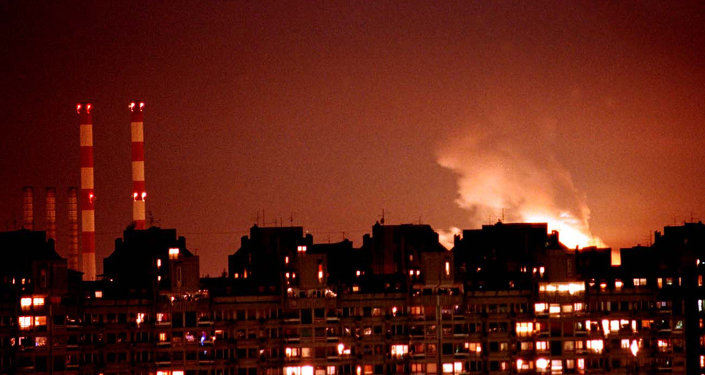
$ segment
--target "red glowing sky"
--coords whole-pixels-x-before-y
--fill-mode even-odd
[[[550,184],[547,194],[554,203],[572,208],[578,200],[590,207],[590,231],[613,248],[647,242],[651,231],[705,215],[705,5],[701,2],[469,2],[252,2],[230,1],[178,2],[0,2],[0,110],[3,115],[0,167],[0,215],[2,230],[14,228],[13,219],[21,217],[21,186],[58,187],[59,251],[66,247],[65,206],[66,187],[79,184],[78,124],[74,104],[85,99],[94,103],[97,254],[99,261],[112,250],[112,242],[131,220],[129,100],[145,100],[147,207],[160,226],[176,228],[201,257],[202,273],[217,274],[261,211],[267,223],[282,219],[309,230],[318,242],[337,241],[344,235],[358,241],[385,209],[389,223],[425,222],[437,229],[478,227],[476,211],[458,207],[458,183],[467,166],[482,165],[481,173],[498,170],[530,176],[531,181],[560,178],[571,183]],[[511,179],[496,189],[509,198],[538,187]],[[459,158],[460,169],[444,169],[438,161],[449,155]],[[459,140],[481,134],[480,145],[468,151]],[[508,156],[491,157],[499,148],[522,160],[517,166]],[[38,228],[42,228],[41,209],[36,210]],[[479,176],[468,172],[470,183]]]

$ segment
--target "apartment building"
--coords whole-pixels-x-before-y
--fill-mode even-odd
[[[610,248],[569,249],[562,245],[557,232],[549,233],[545,224],[496,224],[465,231],[455,239],[454,249],[443,248],[431,227],[426,225],[375,225],[357,248],[348,240],[332,244],[318,244],[300,227],[254,227],[228,259],[228,276],[199,279],[198,259],[172,229],[127,230],[105,262],[101,280],[84,283],[53,250],[53,243],[42,238],[42,232],[19,231],[0,234],[0,244],[9,261],[2,266],[3,294],[0,323],[1,373],[114,374],[360,375],[379,374],[573,374],[701,373],[705,366],[703,314],[705,259],[705,226],[697,222],[664,229],[652,246],[622,249],[622,266],[610,265]]]

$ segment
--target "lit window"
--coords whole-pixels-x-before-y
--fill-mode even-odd
[[[554,315],[560,314],[560,305],[558,304],[550,304],[549,309],[549,314]]]
[[[35,316],[34,319],[34,325],[37,326],[46,326],[46,316]]]
[[[536,366],[537,370],[541,371],[545,371],[547,370],[549,365],[549,361],[547,359],[543,358],[538,358],[536,361]]]
[[[156,265],[158,269],[159,268],[162,266],[162,260],[158,258],[156,261]]]
[[[47,342],[47,337],[36,337],[35,340],[35,346],[39,347],[43,347],[46,346]]]
[[[169,248],[168,255],[169,253],[169,259],[177,259],[180,251],[179,248]]]
[[[534,329],[534,327],[533,322],[517,322],[516,325],[516,334],[519,336],[527,336],[532,334]]]
[[[535,312],[538,314],[542,313],[546,313],[548,309],[548,305],[545,303],[536,303],[535,306]]]
[[[98,298],[99,299],[103,297],[103,292],[99,290],[96,290],[94,293],[95,298]]]
[[[471,353],[473,352],[478,354],[482,352],[482,348],[481,343],[475,342],[466,342],[464,345],[467,350]]]
[[[20,302],[22,310],[27,310],[31,307],[32,303],[32,298],[30,297],[23,297]]]
[[[167,322],[168,320],[168,315],[165,313],[158,313],[157,312],[156,317],[157,322]]]
[[[284,259],[285,263],[285,264],[289,264],[289,257],[287,256],[286,255]]]
[[[615,288],[617,289],[621,289],[623,285],[623,282],[620,280],[616,280],[615,283]]]
[[[581,370],[585,369],[585,362],[584,358],[580,358],[578,359],[577,360],[577,365],[578,369],[582,369]]]
[[[630,340],[628,339],[622,339],[621,342],[621,348],[624,349],[629,349],[630,347]]]
[[[401,344],[391,345],[391,356],[393,357],[400,358],[408,353],[408,345]]]
[[[159,341],[162,342],[168,341],[167,340],[167,336],[166,332],[160,332],[158,336]]]
[[[450,276],[450,263],[449,261],[445,261],[445,276],[448,277]]]
[[[603,340],[599,339],[596,339],[592,340],[587,340],[586,347],[590,350],[596,353],[600,353],[603,351],[604,345]]]
[[[326,371],[326,375],[335,375],[336,373],[336,366],[327,366]]]
[[[32,317],[30,316],[20,316],[18,320],[20,328],[21,329],[29,329],[32,325]]]
[[[319,283],[322,283],[323,281],[323,266],[322,264],[318,264],[318,279]]]
[[[286,347],[285,350],[285,357],[288,358],[293,358],[300,357],[300,348],[294,347]]]
[[[574,304],[574,311],[582,311],[584,310],[584,306],[583,303],[577,302],[575,303]]]
[[[307,246],[303,245],[299,245],[298,247],[297,245],[297,251],[303,253],[305,253],[307,250]]]
[[[144,313],[137,313],[136,318],[136,323],[137,325],[141,325],[144,321],[145,315]]]
[[[535,345],[537,351],[544,351],[548,349],[548,342],[546,341],[537,341]]]

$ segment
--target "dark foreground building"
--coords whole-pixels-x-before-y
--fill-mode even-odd
[[[105,276],[96,282],[82,282],[40,232],[23,231],[0,233],[0,249],[5,256],[0,268],[0,373],[107,374],[367,375],[372,374],[554,374],[701,373],[705,367],[704,291],[705,225],[697,223],[665,228],[652,246],[622,249],[622,266],[610,265],[610,248],[568,249],[560,243],[558,232],[548,233],[545,224],[497,224],[463,232],[450,251],[442,246],[430,225],[375,225],[358,248],[349,241],[319,245],[299,227],[253,228],[228,260],[228,276],[199,279],[198,258],[187,249],[185,239],[166,229],[127,230],[104,263]]]

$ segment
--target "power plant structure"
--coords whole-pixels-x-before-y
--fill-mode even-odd
[[[93,146],[93,124],[91,110],[93,106],[89,103],[80,103],[76,105],[80,121],[80,155],[81,177],[80,208],[81,206],[81,259],[82,265],[81,270],[84,274],[84,278],[91,281],[95,280],[96,276],[95,247],[95,214],[94,203],[95,199],[94,188],[94,169]]]
[[[46,193],[45,200],[46,228],[47,238],[56,241],[56,189],[53,187],[46,187]]]
[[[33,201],[33,188],[27,186],[23,188],[23,223],[22,228],[30,231],[34,229]]]
[[[68,222],[69,226],[68,249],[68,269],[79,271],[79,231],[78,208],[78,191],[77,187],[70,187],[68,190]]]
[[[145,230],[146,211],[145,202],[147,194],[145,186],[144,143],[143,116],[144,102],[140,101],[132,101],[129,106],[131,114],[131,138],[132,170],[133,192],[133,218],[135,230]]]

